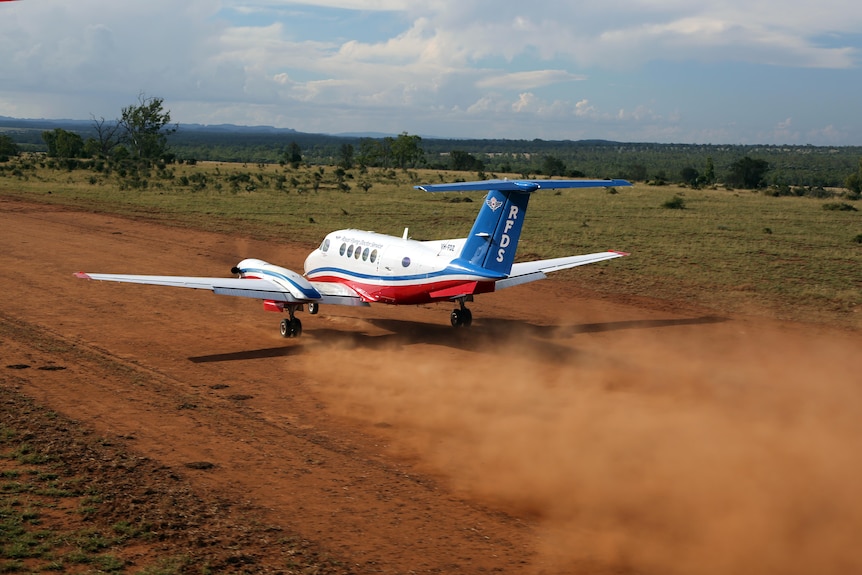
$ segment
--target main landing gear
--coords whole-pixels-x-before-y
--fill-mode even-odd
[[[454,309],[450,315],[451,325],[456,328],[461,327],[469,327],[472,322],[472,313],[465,305],[466,298],[458,298],[459,308]],[[471,297],[470,301],[472,301]]]
[[[282,319],[280,325],[280,332],[283,338],[295,338],[300,336],[302,332],[302,324],[300,320],[294,316],[297,309],[297,306],[285,306],[289,314],[289,319]]]

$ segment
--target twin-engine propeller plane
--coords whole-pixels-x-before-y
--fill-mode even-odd
[[[230,271],[239,277],[225,278],[109,274],[79,272],[75,276],[86,279],[147,284],[210,290],[216,294],[262,299],[266,311],[288,312],[290,318],[281,320],[280,330],[283,337],[299,337],[303,328],[295,313],[307,307],[311,315],[318,313],[320,304],[367,306],[373,303],[401,305],[448,301],[458,304],[449,317],[454,327],[470,326],[473,313],[464,305],[478,295],[546,278],[547,273],[624,256],[624,252],[612,251],[518,263],[513,263],[531,193],[546,189],[631,186],[626,180],[497,180],[416,186],[426,192],[488,191],[468,238],[418,242],[408,238],[406,229],[402,237],[349,229],[334,231],[305,260],[304,275],[257,259],[245,259]]]

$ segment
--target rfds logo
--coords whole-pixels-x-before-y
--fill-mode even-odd
[[[504,202],[501,201],[495,197],[491,197],[486,200],[486,205],[493,211],[491,212],[496,212],[499,208],[503,206]]]
[[[503,233],[500,239],[498,253],[496,259],[497,262],[502,263],[505,258],[506,250],[512,241],[509,233],[514,226],[518,216],[519,208],[514,205],[510,207],[510,211],[507,219],[504,225]]]

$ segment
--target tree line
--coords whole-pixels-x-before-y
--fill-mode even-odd
[[[273,129],[269,132],[220,128],[179,131],[162,99],[140,94],[137,103],[124,107],[116,120],[93,117],[87,130],[72,130],[60,127],[42,132],[42,144],[50,157],[65,160],[95,158],[121,162],[162,162],[207,160],[276,163],[298,167],[301,163],[313,165],[336,165],[347,171],[355,166],[399,169],[424,168],[474,172],[477,179],[500,173],[536,177],[620,177],[656,185],[672,183],[695,187],[722,185],[733,188],[769,189],[778,194],[799,193],[800,188],[844,187],[858,195],[860,186],[859,162],[862,148],[829,148],[806,146],[738,146],[624,143],[601,141],[451,140],[427,139],[404,132],[394,137],[340,137]],[[0,162],[19,153],[20,149],[12,137],[0,133]]]

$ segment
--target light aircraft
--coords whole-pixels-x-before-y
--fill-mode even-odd
[[[630,186],[627,180],[522,180],[495,180],[414,186],[427,192],[488,191],[468,237],[433,241],[411,240],[406,228],[402,237],[352,229],[337,230],[328,234],[317,249],[310,253],[304,263],[304,275],[257,259],[245,259],[230,271],[239,277],[227,278],[109,274],[77,272],[78,278],[212,290],[216,294],[262,299],[266,311],[289,313],[279,326],[283,337],[299,337],[303,326],[294,314],[307,308],[311,315],[318,313],[320,304],[367,306],[371,303],[402,305],[449,301],[459,304],[450,314],[451,324],[456,327],[469,326],[472,321],[472,312],[465,306],[474,296],[546,278],[547,273],[628,255],[620,250],[518,263],[513,263],[530,196],[538,190],[551,189]]]

